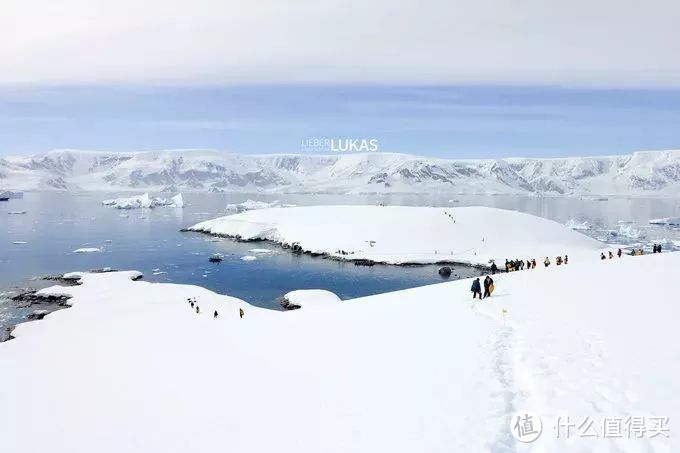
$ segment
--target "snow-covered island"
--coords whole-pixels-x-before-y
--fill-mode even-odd
[[[147,193],[137,196],[103,200],[102,204],[106,206],[111,206],[118,209],[129,209],[152,208],[159,207],[184,208],[184,201],[181,193],[174,196],[170,199],[156,197],[152,197]]]
[[[599,259],[599,252],[606,248],[602,243],[553,221],[520,212],[484,207],[439,208],[430,207],[378,206],[316,206],[310,207],[275,208],[255,210],[201,222],[187,229],[245,240],[266,240],[339,259],[360,260],[390,264],[450,262],[486,266],[494,259],[501,268],[505,259],[535,259],[541,262],[547,255],[553,261],[555,256],[568,254],[571,259]]]
[[[342,453],[483,452],[530,451],[510,435],[511,415],[529,410],[543,418],[543,433],[531,451],[671,452],[672,421],[680,406],[680,344],[677,323],[680,307],[670,296],[680,291],[680,281],[674,276],[680,266],[680,253],[667,253],[602,261],[584,262],[497,275],[494,296],[482,302],[472,300],[467,279],[341,302],[320,292],[321,300],[309,306],[315,292],[290,295],[294,301],[304,299],[299,310],[281,312],[259,308],[196,286],[130,281],[134,273],[83,274],[81,286],[47,288],[42,293],[68,295],[71,308],[53,313],[41,320],[19,325],[13,333],[15,339],[0,344],[0,429],[3,451],[15,453],[222,452]],[[649,430],[643,437],[601,437],[604,418],[642,417]],[[556,437],[553,427],[559,416],[580,424],[588,416],[600,437]],[[671,422],[653,437],[654,417],[670,417]],[[200,312],[190,306],[186,298],[196,298]]]

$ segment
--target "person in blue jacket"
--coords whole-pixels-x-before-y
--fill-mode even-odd
[[[477,278],[473,281],[471,288],[471,292],[473,292],[473,300],[478,294],[480,299],[482,299],[482,296],[480,280],[481,279]]]

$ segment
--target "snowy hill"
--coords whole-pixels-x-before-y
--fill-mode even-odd
[[[124,153],[66,150],[57,150],[38,155],[0,159],[0,188],[52,190],[122,190],[167,191],[290,192],[373,193],[391,192],[414,193],[477,193],[597,195],[675,194],[680,190],[680,151],[650,151],[618,156],[543,159],[521,158],[471,160],[453,160],[384,153],[321,155],[295,155],[291,154],[251,155],[226,154],[208,150],[184,150]]]
[[[680,292],[680,280],[674,277],[680,264],[680,253],[665,253],[495,275],[495,294],[482,302],[471,299],[470,279],[427,286],[337,303],[324,294],[317,304],[286,312],[262,309],[197,286],[130,281],[131,273],[85,274],[82,286],[47,289],[47,293],[72,295],[71,308],[50,314],[43,320],[18,325],[14,340],[0,344],[0,433],[4,451],[15,453],[278,452],[314,453],[379,452],[671,452],[673,440],[668,438],[680,405],[680,345],[677,321],[680,309],[672,295]],[[522,444],[511,435],[512,415],[528,411],[543,419],[542,435],[532,444]],[[185,300],[196,297],[201,309],[198,314]]]
[[[540,264],[547,255],[553,261],[555,256],[567,254],[573,260],[598,260],[601,250],[606,248],[603,244],[563,225],[543,218],[515,211],[484,207],[439,208],[433,207],[377,206],[313,206],[309,207],[275,208],[255,210],[206,221],[193,226],[189,230],[241,238],[245,240],[264,239],[291,245],[297,243],[303,251],[325,254],[340,259],[363,260],[393,264],[452,262],[486,266],[493,260],[502,268],[506,259],[536,259]]]

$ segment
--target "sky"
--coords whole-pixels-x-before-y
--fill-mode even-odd
[[[680,3],[669,0],[554,0],[400,0],[304,0],[241,2],[226,0],[60,0],[4,0],[0,28],[0,155],[34,153],[60,148],[98,149],[119,151],[177,148],[207,148],[246,153],[307,152],[302,141],[316,138],[377,139],[380,151],[403,152],[445,157],[558,156],[626,153],[634,150],[680,148],[680,26]]]

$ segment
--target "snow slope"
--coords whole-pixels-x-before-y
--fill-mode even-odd
[[[670,416],[672,432],[680,406],[680,344],[677,323],[680,307],[670,295],[680,292],[680,280],[673,277],[680,264],[680,254],[666,253],[496,275],[496,292],[484,303],[470,299],[470,280],[456,281],[287,312],[268,311],[196,286],[131,281],[132,273],[86,274],[83,286],[45,289],[47,293],[72,294],[72,308],[50,314],[43,320],[17,326],[16,339],[0,344],[0,434],[3,450],[14,453],[225,452],[407,452],[671,452],[671,441],[660,435],[629,439],[624,429],[621,438],[582,438],[573,429],[570,439],[556,438],[553,428],[557,415],[578,423],[588,415],[600,431],[603,417],[644,417],[648,427],[652,416]],[[510,435],[511,414],[528,410],[543,418],[543,435],[533,444],[520,444]],[[195,296],[201,309],[198,315],[185,300]]]
[[[535,258],[539,263],[548,255],[553,262],[555,256],[567,254],[571,261],[582,259],[598,259],[599,253],[606,246],[595,240],[555,222],[520,212],[484,207],[445,208],[389,206],[317,206],[311,207],[273,208],[246,212],[198,223],[188,229],[214,234],[236,236],[246,240],[265,239],[290,245],[297,243],[305,250],[317,253],[325,253],[340,259],[364,259],[392,264],[413,263],[434,263],[442,261],[486,265],[493,259],[502,267],[506,258],[521,259]],[[351,253],[346,256],[337,251]]]
[[[178,150],[122,153],[68,150],[56,150],[41,154],[0,159],[0,187],[25,189],[92,190],[139,190],[176,192],[181,191],[278,192],[382,193],[387,192],[420,193],[482,193],[583,195],[594,194],[642,195],[647,194],[675,195],[680,189],[680,151],[649,151],[617,156],[557,158],[553,159],[518,158],[467,160],[455,160],[386,153],[315,155],[278,154],[266,155],[238,155],[206,150]]]

